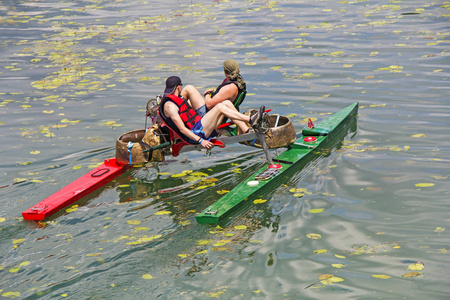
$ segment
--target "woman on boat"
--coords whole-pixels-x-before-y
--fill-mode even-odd
[[[206,107],[207,111],[216,105],[226,100],[230,100],[234,105],[240,94],[246,91],[246,84],[240,73],[238,62],[232,59],[229,59],[223,62],[223,67],[225,75],[225,80],[214,90],[211,89],[204,92],[204,94]]]
[[[217,134],[215,130],[218,126],[221,119],[225,116],[229,118],[244,132],[248,132],[249,129],[245,122],[249,122],[254,128],[260,124],[264,110],[264,106],[261,106],[260,110],[253,112],[250,116],[239,113],[230,100],[223,101],[217,104],[208,112],[202,116],[198,113],[190,103],[197,103],[198,99],[194,101],[190,98],[183,97],[183,91],[181,79],[177,76],[171,76],[166,81],[166,87],[163,98],[160,104],[159,113],[164,122],[183,139],[192,144],[201,144],[205,149],[209,149],[214,145],[209,140]]]
[[[198,90],[192,85],[187,85],[182,89],[181,96],[185,99],[189,99],[190,103],[200,116],[203,116],[216,105],[226,100],[231,101],[235,107],[239,107],[235,103],[243,92],[246,92],[246,84],[240,73],[238,62],[232,59],[227,59],[223,64],[224,73],[226,78],[215,90],[211,89],[206,90],[202,98]],[[240,101],[243,101],[241,97]]]

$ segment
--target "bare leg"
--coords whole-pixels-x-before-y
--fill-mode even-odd
[[[202,119],[203,130],[208,137],[217,126],[221,118],[225,116],[229,118],[245,133],[248,129],[245,123],[250,121],[250,117],[239,112],[236,109],[230,101],[227,100],[218,104],[207,113]]]
[[[245,122],[248,122],[250,119],[250,117],[241,113],[238,111],[237,110],[231,101],[223,101],[225,102],[221,102],[231,111],[237,113],[242,116],[246,116],[245,120],[243,120],[237,119],[227,115],[224,112],[224,115],[232,120],[240,129],[244,134],[248,129],[248,127]],[[222,122],[222,119],[224,118],[221,118],[220,122]],[[221,123],[217,124],[220,125],[220,124]]]
[[[205,105],[205,101],[203,97],[200,93],[195,87],[191,85],[187,85],[182,89],[181,96],[185,99],[189,100],[192,107],[196,110],[200,108],[201,106]]]

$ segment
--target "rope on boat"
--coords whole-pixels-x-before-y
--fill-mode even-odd
[[[132,148],[134,145],[134,143],[130,141],[129,141],[127,145],[127,147],[129,155],[129,164],[132,165],[132,156],[131,152]]]

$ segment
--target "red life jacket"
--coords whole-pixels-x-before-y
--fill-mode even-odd
[[[201,120],[201,118],[195,110],[191,107],[187,101],[181,98],[171,94],[166,96],[168,99],[163,99],[164,104],[167,100],[173,101],[171,102],[175,103],[178,107],[178,112],[180,116],[180,117],[188,129],[192,129],[195,124],[199,121]]]
[[[160,102],[159,113],[160,116],[166,125],[174,131],[180,138],[189,143],[192,143],[187,136],[184,135],[175,124],[170,117],[166,116],[164,112],[164,105],[168,100],[174,103],[178,106],[179,110],[178,112],[186,127],[190,129],[199,121],[202,119],[191,106],[187,102],[187,101],[181,98],[174,95],[165,95]]]

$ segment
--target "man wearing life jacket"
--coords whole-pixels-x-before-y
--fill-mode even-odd
[[[166,88],[164,92],[164,96],[160,104],[159,113],[164,122],[186,141],[193,144],[201,144],[204,148],[209,149],[214,145],[209,140],[217,134],[215,130],[223,116],[230,118],[244,133],[250,131],[245,122],[249,122],[253,128],[258,126],[261,122],[264,111],[264,106],[261,106],[260,110],[252,113],[250,116],[239,113],[230,100],[226,100],[217,104],[208,112],[203,117],[193,108],[194,104],[191,105],[188,101],[194,102],[198,106],[200,101],[192,101],[192,99],[186,99],[182,97],[182,83],[180,78],[176,76],[171,76],[166,81]]]

